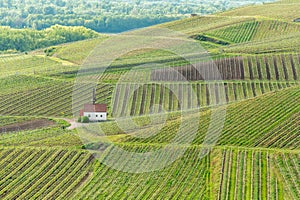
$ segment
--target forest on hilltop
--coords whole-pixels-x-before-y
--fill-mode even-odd
[[[15,29],[8,27],[0,27],[0,51],[12,53],[16,51],[19,52],[23,52],[37,49],[59,44],[71,42],[98,37],[100,36],[100,34],[87,28],[78,26],[79,27],[69,27],[65,26],[55,25],[43,30],[23,29]]]
[[[31,28],[39,30],[47,28],[57,24],[68,26],[83,26],[99,32],[112,33],[117,33],[129,30],[153,25],[175,20],[192,13],[203,14],[209,14],[225,10],[247,4],[272,1],[270,0],[247,0],[243,1],[227,0],[218,0],[212,1],[208,0],[196,1],[187,0],[189,1],[178,0],[164,1],[142,0],[114,0],[110,1],[106,0],[102,1],[84,0],[4,0],[0,2],[0,25],[5,26],[9,26],[13,28]]]

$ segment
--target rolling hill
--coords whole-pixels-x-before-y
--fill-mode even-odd
[[[98,81],[96,88],[97,102],[108,104],[109,121],[93,125],[90,130],[84,126],[69,130],[67,121],[72,121],[74,111],[81,109],[80,105],[90,98],[89,93],[91,88],[87,82],[79,86],[87,91],[81,91],[79,100],[73,99],[76,76],[81,66],[96,46],[110,38],[99,38],[50,47],[55,53],[46,55],[43,48],[26,54],[0,55],[0,199],[267,199],[300,199],[300,140],[299,136],[300,90],[300,24],[291,20],[300,17],[297,12],[300,2],[295,0],[285,0],[280,2],[248,6],[212,15],[193,17],[155,26],[183,32],[186,38],[202,45],[211,54],[211,59],[200,61],[196,67],[188,64],[185,60],[171,52],[154,49],[141,49],[130,52],[115,60]],[[173,152],[183,152],[182,157],[157,171],[138,173],[132,173],[125,171],[132,163],[126,152],[137,154],[154,152],[167,147]],[[133,83],[129,80],[117,81],[133,67],[140,65],[146,66],[132,75],[136,79],[143,77],[150,81],[145,84]],[[215,73],[205,81],[199,72],[213,66],[219,70],[221,79],[215,79]],[[226,110],[226,117],[222,126],[211,126],[211,120],[223,118],[213,113],[221,113]],[[147,68],[153,61],[169,67],[180,73],[187,82],[165,67]],[[32,124],[36,120],[47,120],[52,122],[43,126],[33,126],[22,129],[24,123]],[[191,139],[191,144],[173,143],[181,127],[186,131],[180,136],[183,141]],[[122,129],[122,120],[132,119],[137,127],[126,130]],[[140,167],[155,167],[151,160],[144,159]],[[107,137],[99,136],[97,132],[93,132],[93,126],[104,131]],[[106,164],[111,159],[118,165],[118,170]],[[91,138],[82,138],[83,130],[88,130]],[[220,131],[220,135],[207,135],[208,130],[215,132]],[[120,148],[126,151],[120,153]],[[160,153],[158,157],[166,156]]]

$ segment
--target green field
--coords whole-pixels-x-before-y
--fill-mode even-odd
[[[93,77],[92,71],[82,75],[86,80],[78,83],[77,73],[84,69],[80,67],[89,62],[88,57],[96,46],[115,36],[110,36],[49,47],[54,53],[48,54],[42,49],[22,54],[0,54],[0,199],[177,199],[261,199],[265,200],[300,199],[300,114],[300,23],[292,21],[298,17],[300,3],[296,0],[285,0],[280,2],[246,6],[213,15],[192,17],[155,26],[185,33],[186,39],[193,40],[203,46],[211,57],[202,59],[194,66],[173,52],[157,49],[138,49],[124,54],[113,62],[97,81],[96,90],[97,103],[105,103],[108,107],[108,122],[84,125],[76,123],[82,105],[91,101],[92,87],[88,79]],[[155,152],[165,148],[173,153],[184,152],[180,158],[156,171],[133,173],[125,171],[134,163],[126,153],[138,154]],[[145,157],[139,167],[156,167],[156,163]],[[219,126],[211,126],[211,120],[221,121],[224,116],[224,123]],[[106,164],[109,159],[118,165],[118,170]],[[100,128],[106,136],[102,136],[92,128]],[[132,119],[133,124],[128,123],[128,129],[123,128],[128,119]],[[128,72],[135,67],[143,65],[139,70]],[[151,68],[151,63],[158,63],[162,65]],[[177,142],[191,140],[189,144]],[[157,158],[164,158],[163,152]],[[178,135],[180,129],[186,130]],[[71,129],[74,124],[80,126]],[[39,126],[38,122],[45,122]],[[119,152],[120,148],[126,151]]]

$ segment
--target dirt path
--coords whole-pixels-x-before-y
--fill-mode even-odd
[[[72,130],[77,128],[80,127],[88,125],[89,124],[85,124],[76,122],[76,120],[74,119],[62,118],[62,120],[64,120],[71,124],[71,126],[67,127],[67,130]]]
[[[38,57],[44,57],[42,58],[47,57],[49,59],[62,64],[64,66],[75,66],[77,65],[69,61],[65,60],[63,60],[57,57],[49,56],[42,55],[36,54],[38,55],[34,55]]]

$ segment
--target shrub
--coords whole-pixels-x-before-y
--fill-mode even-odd
[[[89,118],[87,116],[83,116],[85,117],[82,117],[82,121],[80,122],[85,123],[89,123]]]
[[[80,116],[77,121],[78,122],[80,123],[82,120]]]
[[[110,143],[102,142],[98,142],[96,143],[92,143],[86,144],[82,146],[82,149],[94,150],[103,151],[109,147],[110,145]]]
[[[50,47],[46,49],[45,48],[44,52],[46,55],[47,56],[54,56],[52,55],[56,52],[57,48],[55,47]]]

